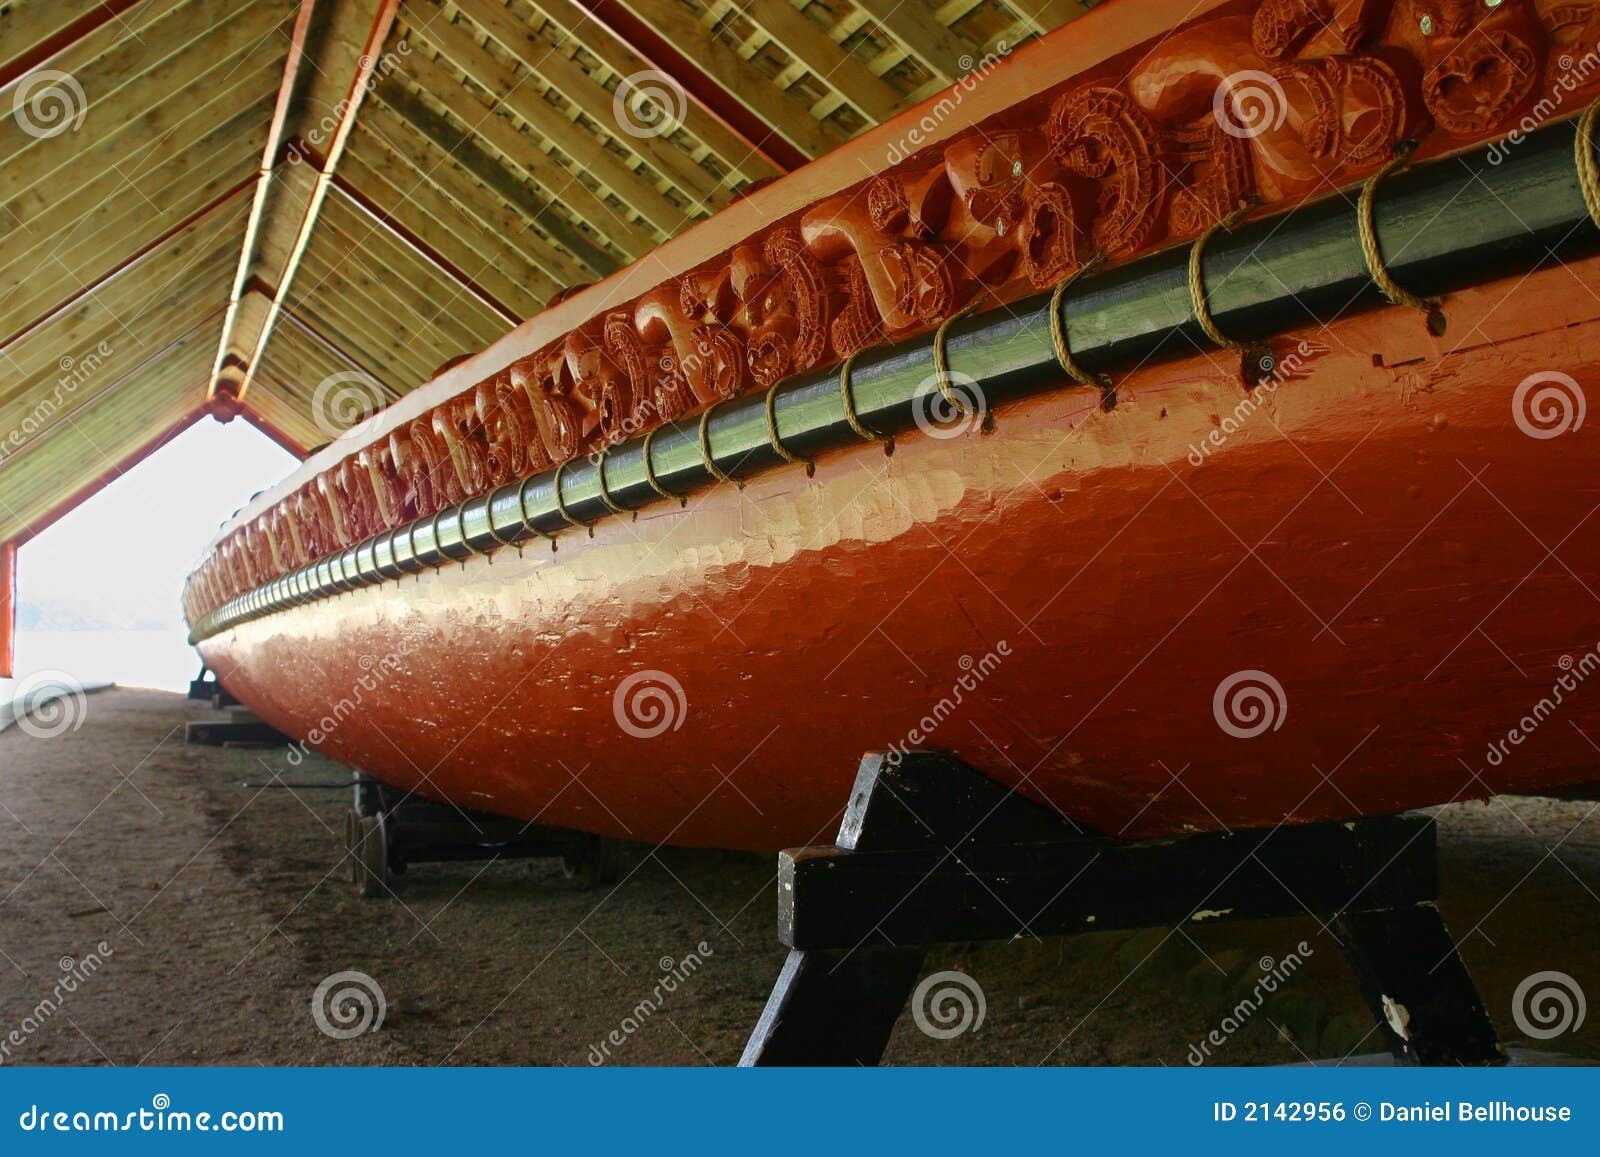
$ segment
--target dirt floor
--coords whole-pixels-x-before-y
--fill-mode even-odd
[[[85,698],[81,727],[44,739],[13,728],[0,735],[0,1060],[14,1064],[733,1064],[784,957],[775,939],[773,857],[645,848],[615,890],[582,891],[551,861],[421,865],[403,877],[395,900],[358,899],[341,848],[348,790],[285,789],[283,783],[345,783],[348,771],[314,757],[292,767],[282,751],[185,747],[183,723],[217,714],[173,695],[117,689]],[[1228,1033],[1207,1063],[1263,1064],[1371,1053],[1380,1046],[1331,934],[1310,918],[945,948],[930,956],[929,970],[961,970],[982,991],[983,1023],[948,1040],[934,1039],[904,1014],[884,1060],[896,1064],[1186,1064],[1211,1030]],[[1533,973],[1558,971],[1600,995],[1600,820],[1594,804],[1517,797],[1441,809],[1443,911],[1505,1041],[1527,1040],[1511,1014],[1516,987]],[[323,980],[350,970],[366,974],[382,995],[382,1024],[341,1038],[320,1029],[312,998]],[[1600,1014],[1538,1047],[1600,1061]],[[1224,1020],[1267,970],[1283,973],[1293,952],[1303,961],[1241,1025]],[[359,1027],[358,1005],[335,997],[329,1028]]]

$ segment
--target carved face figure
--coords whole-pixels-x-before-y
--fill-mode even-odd
[[[1503,123],[1528,98],[1542,71],[1545,37],[1530,0],[1403,0],[1395,9],[1394,39],[1408,46],[1421,62],[1424,72],[1422,85],[1425,104],[1441,129],[1459,136],[1479,135]]]

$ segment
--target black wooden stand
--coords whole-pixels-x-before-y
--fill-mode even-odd
[[[354,803],[346,824],[346,841],[352,864],[352,877],[361,895],[370,898],[392,894],[394,877],[403,874],[409,863],[546,857],[561,858],[569,875],[587,888],[615,883],[621,876],[625,844],[619,841],[582,832],[549,827],[469,809],[461,809],[397,790],[357,770],[354,777]]]
[[[1396,1059],[1409,1064],[1497,1064],[1505,1062],[1484,1007],[1436,907],[1436,837],[1432,818],[1415,814],[1138,842],[1081,834],[1053,812],[1004,789],[950,756],[915,752],[896,763],[871,754],[861,764],[836,844],[785,851],[779,866],[779,932],[790,953],[741,1060],[741,1065],[875,1065],[917,980],[927,944],[1165,926],[1196,920],[1241,920],[1317,914],[1332,918],[1356,980]]]

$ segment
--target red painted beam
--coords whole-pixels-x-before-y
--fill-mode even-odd
[[[239,405],[238,414],[267,437],[301,461],[307,457],[310,451],[286,431],[262,415],[247,402]]]
[[[176,224],[123,260],[93,282],[84,286],[70,297],[0,342],[0,355],[4,355],[18,343],[74,308],[81,302],[136,267],[180,233],[189,228],[255,184],[257,178],[254,175],[236,184]]]
[[[764,157],[782,172],[791,172],[809,163],[810,158],[744,106],[696,63],[666,40],[651,26],[615,0],[574,0],[589,16],[593,22],[649,65],[676,80],[692,100],[743,140],[756,153]]]
[[[103,0],[90,10],[49,38],[25,50],[14,58],[0,62],[0,95],[4,95],[9,88],[29,72],[48,65],[71,46],[136,6],[144,0]]]
[[[14,541],[0,542],[0,678],[12,678],[15,674],[15,644],[17,609],[17,590],[16,573],[18,544]]]

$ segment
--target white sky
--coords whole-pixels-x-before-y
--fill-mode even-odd
[[[198,659],[186,642],[179,601],[183,582],[221,524],[254,493],[290,474],[297,460],[241,418],[225,425],[208,418],[201,421],[21,548],[18,564],[18,592],[22,615],[17,654],[18,680],[43,669],[58,670],[85,681],[104,680],[177,689],[198,669]],[[9,697],[6,681],[0,680],[0,702]]]

